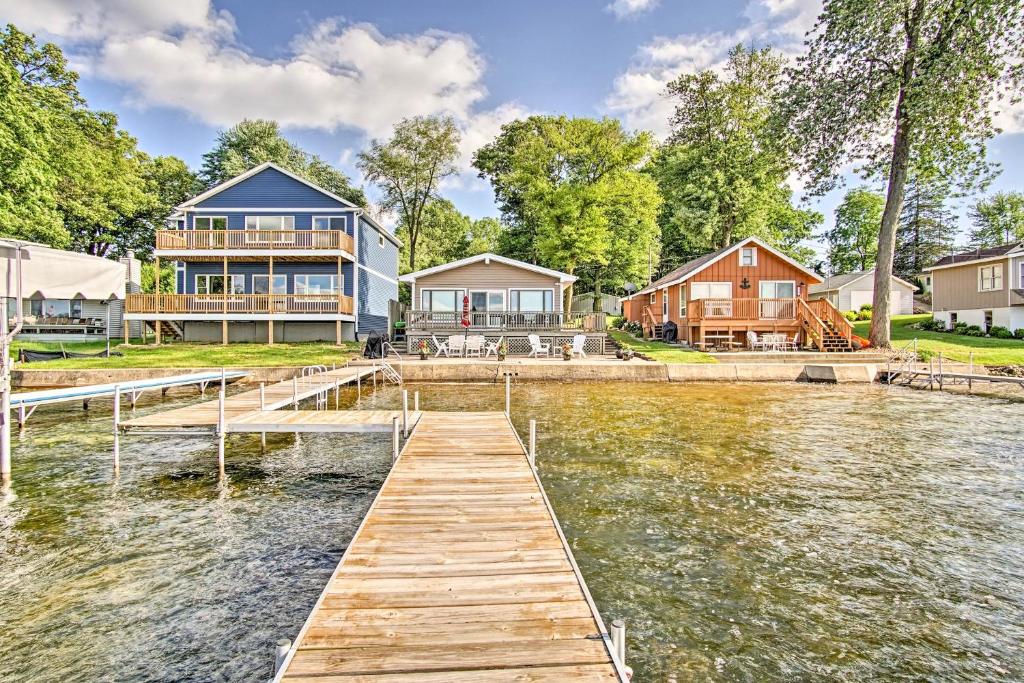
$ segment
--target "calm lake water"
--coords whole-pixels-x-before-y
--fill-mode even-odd
[[[788,384],[710,385],[535,384],[514,387],[512,412],[522,434],[530,417],[539,419],[538,462],[547,491],[604,619],[626,618],[630,662],[638,681],[1024,680],[1024,438],[1021,403],[881,387],[830,387]],[[272,436],[264,454],[256,437],[233,437],[228,444],[228,486],[217,486],[215,443],[199,439],[129,437],[122,442],[122,472],[116,483],[111,476],[109,405],[95,404],[88,414],[74,407],[41,407],[14,448],[15,496],[0,505],[0,655],[4,681],[259,681],[270,678],[274,640],[296,634],[387,472],[391,446],[387,436]],[[423,409],[502,409],[503,389],[498,385],[419,385]],[[392,387],[363,402],[364,407],[397,407],[400,393]],[[196,401],[181,394],[140,404],[140,413]]]

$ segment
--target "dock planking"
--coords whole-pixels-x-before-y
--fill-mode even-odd
[[[262,407],[259,388],[225,397],[225,419],[228,424],[252,412],[271,411],[291,405],[297,396],[300,401],[372,375],[375,370],[370,367],[344,367],[303,378],[299,378],[294,385],[292,379],[265,386]],[[215,399],[194,405],[164,411],[120,422],[122,428],[169,428],[214,427],[218,422],[219,401]]]
[[[524,449],[506,416],[501,413],[424,413],[295,642],[275,680],[286,683],[446,681],[625,681],[611,654],[610,641]]]

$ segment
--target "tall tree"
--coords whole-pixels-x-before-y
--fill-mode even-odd
[[[969,237],[971,247],[990,247],[1016,241],[1024,241],[1024,192],[998,192],[988,197],[977,201],[970,211],[972,226]]]
[[[358,206],[365,207],[368,202],[362,190],[351,185],[347,176],[316,155],[305,151],[282,136],[277,121],[245,119],[229,129],[220,132],[212,150],[203,155],[200,177],[206,188],[222,183],[264,162],[271,161],[288,170],[295,173]]]
[[[896,275],[908,280],[917,278],[924,268],[932,265],[940,258],[950,252],[958,229],[956,215],[944,205],[950,192],[947,185],[913,175],[908,181],[897,237],[893,268]]]
[[[650,168],[665,200],[660,217],[665,271],[696,256],[731,244],[735,239],[756,235],[778,246],[789,245],[794,247],[810,236],[816,214],[795,208],[786,179],[796,163],[779,132],[779,99],[783,91],[783,60],[769,49],[751,50],[739,44],[730,52],[723,76],[713,69],[681,76],[668,85],[668,95],[676,101],[671,134]]]
[[[197,176],[181,159],[171,156],[160,156],[152,158],[142,157],[142,174],[145,184],[147,199],[134,213],[118,218],[109,252],[120,257],[132,250],[143,261],[150,259],[155,243],[155,233],[164,223],[175,207],[200,191],[202,186]]]
[[[833,188],[846,162],[863,162],[862,173],[867,177],[887,179],[886,202],[880,229],[870,340],[876,346],[890,346],[890,293],[897,229],[910,168],[945,179],[958,179],[964,188],[988,176],[984,144],[997,132],[992,123],[993,105],[1020,82],[1024,52],[1024,4],[1002,0],[827,0],[807,40],[808,53],[801,58],[793,76],[789,110],[795,141],[804,158],[813,191]]]
[[[866,270],[874,266],[878,248],[878,237],[885,200],[884,196],[862,187],[848,191],[835,212],[835,224],[833,228],[825,232],[824,236],[828,246],[828,265],[830,274],[835,275]]]
[[[528,249],[540,263],[573,274],[578,270],[591,278],[597,294],[610,277],[620,287],[623,279],[637,279],[646,274],[647,255],[658,234],[656,218],[661,201],[655,181],[640,170],[652,154],[652,140],[648,133],[631,134],[623,130],[620,122],[610,119],[598,120],[560,116],[534,116],[504,125],[496,139],[476,152],[474,167],[491,182],[504,222],[515,230],[513,243],[517,248]],[[571,299],[572,287],[566,289],[566,309]]]
[[[382,208],[397,212],[400,222],[406,228],[407,255],[406,262],[410,271],[416,269],[416,252],[420,242],[425,208],[434,200],[438,199],[437,189],[443,179],[456,173],[456,161],[460,136],[453,118],[444,116],[422,116],[404,119],[395,125],[392,137],[388,140],[372,140],[369,150],[359,154],[358,165],[367,180],[378,185],[383,193]]]
[[[416,253],[414,262],[409,262],[410,238],[410,230],[404,220],[397,226],[396,235],[403,244],[401,256],[400,271],[404,273],[440,265],[466,256],[472,225],[472,219],[457,210],[449,200],[439,198],[431,201],[425,206],[420,221],[419,248]]]

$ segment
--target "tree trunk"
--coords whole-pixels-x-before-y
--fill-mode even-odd
[[[601,286],[601,278],[599,273],[595,278],[594,291],[594,299],[592,307],[592,312],[597,313],[602,313],[603,311],[602,293]]]
[[[414,272],[416,270],[415,265],[415,261],[416,241],[411,230],[409,232],[409,266],[410,272]]]

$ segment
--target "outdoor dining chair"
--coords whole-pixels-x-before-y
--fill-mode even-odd
[[[585,334],[578,334],[573,337],[571,353],[573,357],[577,355],[587,359],[587,355],[584,350],[585,343],[587,338]]]
[[[535,334],[529,334],[527,337],[531,347],[528,357],[541,357],[539,355],[550,356],[550,344],[545,344],[541,343],[539,335]]]
[[[498,338],[497,342],[486,342],[486,349],[484,357],[488,357],[493,354],[497,355],[500,347],[503,342],[503,336]]]
[[[448,338],[447,344],[449,351],[457,356],[462,356],[464,352],[466,337],[465,335],[450,335]]]
[[[748,344],[751,350],[755,351],[759,350],[763,351],[767,349],[767,344],[763,340],[759,339],[757,333],[749,330],[746,335]]]
[[[464,355],[467,357],[473,356],[477,357],[481,356],[486,341],[484,336],[476,335],[470,335],[465,338],[464,347]]]
[[[435,335],[431,335],[432,341],[436,349],[435,358],[443,354],[445,357],[449,357],[449,349],[448,342],[440,342]]]

